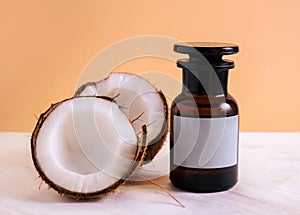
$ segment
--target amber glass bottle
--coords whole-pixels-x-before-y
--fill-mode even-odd
[[[218,43],[186,43],[174,45],[174,51],[187,54],[189,55],[189,59],[182,59],[177,61],[177,66],[183,69],[183,85],[181,94],[176,97],[173,102],[171,108],[170,157],[170,179],[175,186],[181,189],[194,192],[213,192],[226,190],[232,187],[238,182],[238,107],[236,102],[232,96],[227,92],[228,70],[234,68],[234,62],[222,59],[223,55],[235,54],[239,51],[238,46],[230,44]]]

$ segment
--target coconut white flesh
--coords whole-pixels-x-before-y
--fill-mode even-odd
[[[79,97],[65,101],[55,108],[48,116],[40,128],[36,141],[36,158],[41,169],[49,180],[59,186],[72,192],[87,193],[100,191],[115,183],[127,173],[131,166],[135,157],[137,148],[137,137],[131,124],[115,103],[103,99],[92,97]]]
[[[165,109],[164,104],[158,92],[152,84],[139,76],[127,73],[111,73],[108,78],[98,82],[88,84],[80,88],[76,95],[77,96],[106,96],[114,99],[119,106],[121,110],[128,118],[137,133],[139,132],[142,125],[147,124],[147,139],[150,145],[154,143],[160,139],[163,131],[165,128]]]

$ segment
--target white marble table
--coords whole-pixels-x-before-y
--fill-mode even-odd
[[[30,158],[29,139],[30,133],[0,133],[0,214],[123,214],[138,214],[142,215],[153,214],[277,214],[300,214],[300,133],[240,133],[240,181],[231,191],[209,194],[198,194],[181,191],[172,187],[167,176],[161,177],[155,181],[166,188],[184,204],[185,208],[179,206],[163,192],[147,182],[130,182],[116,193],[98,200],[78,202],[58,195],[44,185],[39,189],[40,179],[35,179],[37,175]]]

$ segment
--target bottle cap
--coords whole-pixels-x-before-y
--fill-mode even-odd
[[[195,51],[197,51],[204,55],[229,55],[233,54],[238,53],[239,49],[240,48],[236,45],[228,43],[224,43],[204,42],[188,42],[186,43],[181,43],[175,44],[174,49],[174,51],[179,53],[190,54],[188,55],[195,53]]]
[[[223,55],[229,55],[237,53],[239,51],[239,47],[237,45],[226,43],[197,42],[189,42],[187,43],[179,43],[174,45],[174,51],[179,53],[188,54],[190,59],[179,59],[177,62],[177,66],[183,69],[183,83],[186,89],[187,88],[189,92],[197,94],[216,94],[227,93],[228,70],[234,68],[234,62],[229,60],[222,59]]]
[[[181,59],[177,61],[177,66],[183,68],[197,69],[206,64],[203,60],[203,56],[205,58],[216,71],[216,72],[230,69],[234,68],[234,62],[229,60],[222,59],[222,55],[229,55],[237,53],[239,51],[239,47],[236,45],[228,43],[203,42],[189,42],[185,43],[179,43],[174,45],[174,51],[179,53],[188,54],[190,59]]]

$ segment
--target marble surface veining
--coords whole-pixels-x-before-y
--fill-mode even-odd
[[[84,214],[137,214],[141,215],[154,214],[270,214],[300,214],[300,133],[240,133],[239,170],[240,179],[237,185],[231,190],[218,193],[204,194],[188,193],[175,188],[170,184],[167,174],[155,180],[159,184],[170,191],[178,200],[184,204],[185,208],[181,207],[164,192],[148,182],[129,182],[115,193],[104,198],[91,201],[76,201],[60,196],[44,184],[39,188],[40,182],[31,160],[29,140],[31,135],[27,133],[0,133],[0,214]],[[164,161],[158,168],[164,168],[169,165]]]

